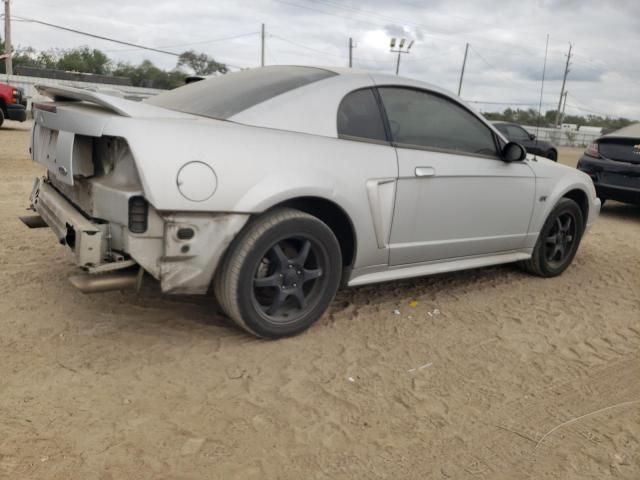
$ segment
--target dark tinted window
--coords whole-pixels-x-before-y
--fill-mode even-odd
[[[493,156],[498,157],[492,131],[474,115],[459,105],[438,95],[406,88],[384,87],[379,89],[389,121],[394,141],[401,144],[419,146]]]
[[[338,134],[343,135],[383,141],[386,141],[386,138],[383,121],[379,107],[373,92],[370,88],[352,92],[343,99],[340,105],[338,113]]]
[[[494,125],[502,134],[508,137],[508,132],[507,125],[503,124],[497,124],[495,125]]]
[[[640,163],[640,155],[634,145],[640,144],[640,138],[627,138],[605,137],[598,142],[600,155],[610,159],[623,161],[631,163]]]
[[[305,67],[272,66],[241,71],[196,82],[162,93],[147,100],[148,103],[174,110],[208,117],[226,119],[242,111],[276,96],[305,85],[337,75],[333,72],[317,68]]]
[[[517,141],[529,140],[529,134],[522,128],[518,126],[512,125],[507,125],[507,136],[510,140]]]

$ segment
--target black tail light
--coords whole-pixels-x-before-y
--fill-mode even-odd
[[[129,230],[133,233],[140,234],[146,232],[148,227],[148,204],[142,196],[134,196],[129,198],[129,207],[128,224]]]

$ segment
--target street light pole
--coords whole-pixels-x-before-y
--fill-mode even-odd
[[[5,25],[4,23],[5,43],[5,70],[7,75],[13,75],[12,66],[12,55],[11,32],[11,23],[10,4],[10,0],[4,0],[5,6],[4,4]]]
[[[396,75],[399,75],[400,62],[402,54],[409,54],[411,48],[414,43],[413,39],[409,44],[405,50],[404,45],[406,41],[404,38],[401,39],[398,46],[398,49],[394,49],[396,44],[396,38],[392,38],[390,44],[390,52],[398,54],[397,58],[396,67]]]

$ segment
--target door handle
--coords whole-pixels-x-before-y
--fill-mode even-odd
[[[424,177],[435,176],[435,169],[432,167],[416,167],[415,170],[415,176],[420,177]]]

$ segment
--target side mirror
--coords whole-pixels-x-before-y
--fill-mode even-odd
[[[530,140],[534,140],[536,139],[536,135],[534,134],[529,134],[529,138]]]
[[[515,142],[508,142],[502,150],[502,159],[506,162],[512,162],[521,161],[526,158],[526,152],[525,148],[521,145]]]

